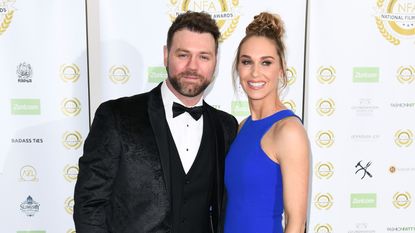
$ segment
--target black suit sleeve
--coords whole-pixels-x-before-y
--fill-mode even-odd
[[[117,130],[117,122],[111,107],[111,102],[106,102],[97,109],[94,120],[84,146],[84,154],[79,160],[79,172],[74,195],[75,204],[74,207],[74,220],[77,233],[107,233],[108,231],[106,222],[109,205],[108,204],[111,197],[113,183],[118,169],[118,163],[121,152],[121,146]]]

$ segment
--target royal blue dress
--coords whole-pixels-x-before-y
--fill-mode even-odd
[[[262,149],[260,143],[264,135],[271,127],[275,123],[281,119],[296,115],[290,110],[282,110],[262,119],[255,121],[248,117],[231,146],[225,162],[225,184],[227,192],[227,201],[225,213],[225,226],[224,233],[283,233],[282,221],[283,207],[283,196],[282,177],[280,166],[269,158]]]

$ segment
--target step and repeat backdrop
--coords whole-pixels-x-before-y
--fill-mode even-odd
[[[75,232],[72,218],[73,208],[73,191],[78,171],[77,161],[82,154],[83,142],[89,131],[89,125],[99,104],[107,100],[148,91],[167,77],[163,63],[163,51],[169,26],[177,15],[188,10],[209,12],[219,25],[222,34],[215,80],[206,93],[206,101],[215,107],[233,114],[239,121],[249,115],[248,103],[241,88],[232,86],[231,68],[237,46],[244,34],[245,28],[255,15],[262,11],[277,13],[285,20],[289,85],[281,96],[285,104],[303,119],[309,135],[312,155],[308,226],[307,232],[322,233],[344,232],[353,233],[415,232],[415,208],[412,202],[415,188],[411,181],[415,179],[415,147],[413,143],[415,108],[415,3],[410,1],[388,0],[342,1],[338,0],[300,1],[199,0],[193,1],[175,0],[143,1],[121,0],[116,1],[80,0],[46,1],[0,0],[0,75],[2,82],[0,89],[0,180],[2,207],[0,214],[0,231],[22,233]]]

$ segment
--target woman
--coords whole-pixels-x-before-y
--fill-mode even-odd
[[[240,83],[248,98],[251,115],[241,123],[239,132],[226,158],[225,169],[225,182],[227,193],[227,199],[225,221],[225,233],[304,233],[307,205],[309,162],[309,142],[304,128],[298,117],[284,106],[279,97],[279,92],[287,83],[286,73],[285,46],[282,38],[285,32],[283,23],[278,15],[263,12],[255,17],[246,29],[246,34],[239,45],[233,67],[234,77],[239,76]],[[282,222],[284,212],[284,225]]]

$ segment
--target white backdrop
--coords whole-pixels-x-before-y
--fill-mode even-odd
[[[0,218],[0,232],[38,233],[53,232],[74,233],[72,218],[73,189],[78,169],[76,163],[82,152],[83,141],[88,133],[89,117],[93,117],[96,107],[103,101],[149,90],[166,77],[162,57],[168,27],[176,13],[186,10],[203,10],[222,17],[217,19],[224,37],[220,47],[220,58],[213,88],[209,88],[206,101],[218,108],[233,114],[241,121],[248,113],[246,98],[240,89],[234,94],[231,78],[231,68],[237,45],[243,36],[245,27],[261,10],[280,14],[286,23],[287,56],[290,78],[290,84],[283,97],[286,105],[304,118],[312,148],[312,165],[308,232],[323,233],[341,232],[354,233],[415,232],[413,197],[415,186],[410,182],[415,176],[415,151],[413,143],[415,108],[414,82],[415,76],[415,4],[410,1],[356,0],[349,1],[331,0],[308,1],[299,1],[239,0],[216,1],[210,0],[188,1],[171,0],[145,1],[120,0],[116,1],[80,0],[65,0],[54,3],[47,1],[0,0],[0,75],[4,83],[0,87],[0,140],[2,151],[0,155],[0,198],[3,202]]]

